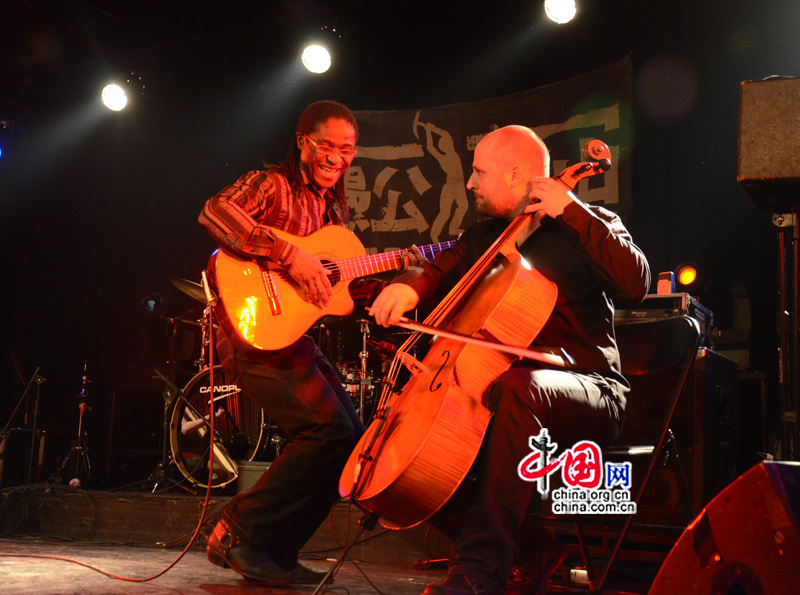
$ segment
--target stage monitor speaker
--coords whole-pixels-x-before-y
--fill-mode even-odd
[[[797,529],[800,516],[800,463],[780,463],[770,462],[753,467],[716,496],[686,529],[665,560],[650,589],[649,595],[702,594],[730,594],[745,595],[800,594],[800,534]]]
[[[739,146],[737,178],[759,210],[784,211],[800,204],[800,78],[776,78],[757,81],[741,82],[740,97]]]
[[[38,429],[34,438],[31,429],[11,428],[4,434],[0,434],[0,488],[4,488],[26,484],[42,482],[44,478],[45,432]],[[30,455],[33,448],[33,456]]]

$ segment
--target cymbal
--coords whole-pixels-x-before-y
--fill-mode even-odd
[[[202,285],[195,282],[179,278],[172,278],[171,283],[178,289],[190,297],[206,305],[208,304]]]

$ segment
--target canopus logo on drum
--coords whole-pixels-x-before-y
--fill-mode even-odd
[[[227,385],[218,385],[214,386],[214,393],[236,393],[241,392],[237,385],[233,384],[229,384]],[[211,392],[211,387],[207,386],[201,386],[198,391],[202,394],[207,394]]]

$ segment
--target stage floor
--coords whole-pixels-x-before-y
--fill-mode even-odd
[[[202,498],[171,493],[97,492],[77,490],[50,485],[32,485],[3,490],[0,507],[0,592],[17,594],[126,593],[207,593],[218,595],[240,593],[314,594],[316,586],[275,589],[246,580],[231,570],[214,566],[205,559],[205,543],[228,497],[213,496],[204,515]],[[419,595],[427,583],[441,581],[451,541],[427,523],[402,531],[390,531],[380,526],[362,532],[359,522],[362,514],[350,504],[341,500],[300,553],[305,563],[320,571],[332,568],[345,543],[352,544],[347,561],[338,569],[333,586],[319,592],[363,595],[378,593],[389,595]],[[654,547],[630,551],[631,560],[620,561],[620,579],[606,593],[646,593],[658,567],[652,565],[652,555],[663,556],[665,552],[646,552]],[[574,588],[572,570],[582,563],[576,549],[552,578],[548,593],[565,593]],[[549,526],[567,544],[570,522]],[[605,548],[603,534],[586,533],[590,547]],[[649,530],[644,532],[652,546],[660,546]],[[193,546],[180,558],[183,549],[193,539]],[[161,572],[158,578],[142,581]],[[647,543],[631,540],[641,546]]]
[[[182,550],[115,545],[110,546],[57,543],[18,538],[0,540],[0,579],[4,593],[48,595],[128,593],[154,594],[158,593],[230,595],[241,592],[286,595],[311,595],[316,586],[299,586],[292,588],[271,588],[243,579],[232,570],[219,568],[206,560],[204,547],[193,547],[169,570],[159,577],[147,582],[131,582],[110,577],[82,565],[90,565],[112,575],[137,579],[147,578],[163,571],[179,557]],[[383,593],[390,595],[419,595],[427,582],[437,582],[446,573],[442,570],[416,570],[407,565],[393,565],[385,563],[359,562],[357,567],[348,561],[340,568],[327,592],[360,595]],[[305,559],[304,563],[318,570],[328,570],[335,562],[324,559]]]

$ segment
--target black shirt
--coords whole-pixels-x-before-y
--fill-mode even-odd
[[[545,216],[538,229],[522,244],[519,251],[531,265],[557,286],[558,294],[552,313],[531,346],[562,348],[575,360],[575,370],[584,373],[597,373],[626,385],[621,373],[619,357],[613,332],[614,300],[630,303],[641,301],[649,289],[650,271],[644,254],[634,243],[618,216],[604,208],[576,202],[566,208],[564,214],[554,219]],[[394,280],[411,285],[425,302],[455,284],[486,251],[510,223],[496,218],[479,221],[462,234],[455,246],[443,252],[433,261],[407,271]]]

